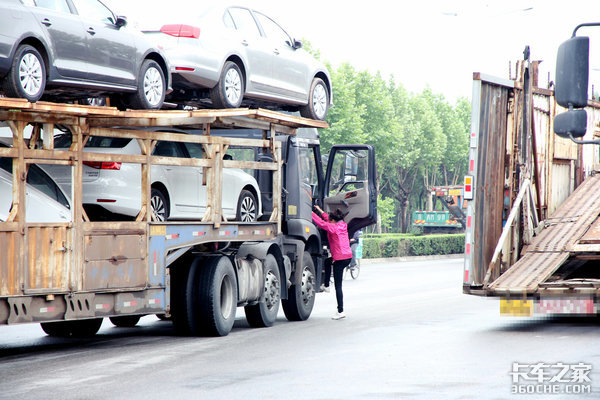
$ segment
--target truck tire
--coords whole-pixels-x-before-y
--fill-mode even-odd
[[[226,336],[231,330],[235,321],[235,316],[237,305],[237,283],[234,268],[228,257],[224,256],[199,258],[193,260],[188,270],[186,279],[178,275],[184,273],[182,268],[172,279],[176,279],[175,293],[172,292],[172,314],[175,327],[179,334],[199,336]]]
[[[294,284],[288,290],[288,299],[282,299],[282,305],[286,318],[290,321],[302,321],[308,319],[313,309],[315,298],[315,270],[314,263],[309,252],[304,252],[303,259],[303,265],[294,272]]]
[[[187,305],[188,303],[186,299],[187,295],[187,284],[191,261],[188,265],[184,259],[182,262],[178,262],[174,265],[170,267],[171,287],[171,318],[176,332],[180,335],[187,336],[191,335]]]
[[[76,337],[81,338],[94,336],[99,330],[102,324],[103,320],[102,318],[96,318],[94,319],[90,319],[70,321],[64,321],[41,323],[42,330],[50,336],[57,337]]]
[[[275,258],[272,254],[268,254],[264,262],[264,274],[265,278],[264,295],[264,300],[255,305],[244,306],[246,318],[249,324],[254,327],[267,327],[272,326],[276,319],[278,314],[281,295],[281,281],[279,267]]]
[[[141,317],[140,315],[123,315],[125,316],[121,316],[109,317],[110,322],[114,325],[118,327],[132,327],[136,326],[139,321]]]
[[[49,322],[41,323],[40,325],[43,331],[48,335],[52,337],[68,337],[71,335],[70,322],[72,321],[60,321],[58,322]]]

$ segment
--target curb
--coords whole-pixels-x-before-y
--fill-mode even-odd
[[[455,259],[460,259],[464,258],[464,254],[451,254],[449,255],[438,255],[416,256],[395,257],[385,258],[361,259],[360,262],[361,265],[368,264],[386,263],[399,262],[423,261],[432,260]]]

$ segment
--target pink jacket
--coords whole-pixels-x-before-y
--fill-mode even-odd
[[[327,235],[329,243],[330,250],[332,254],[333,261],[343,260],[352,258],[352,252],[350,248],[347,227],[347,225],[343,220],[335,223],[329,223],[328,213],[323,213],[321,218],[313,211],[312,216],[313,221],[317,224],[317,226],[327,231]]]

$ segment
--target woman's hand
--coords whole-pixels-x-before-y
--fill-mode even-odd
[[[315,205],[314,208],[321,214],[324,212],[318,205]]]

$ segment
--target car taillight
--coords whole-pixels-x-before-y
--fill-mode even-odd
[[[100,162],[88,161],[84,161],[83,164],[90,167],[95,169],[112,170],[120,170],[121,166],[121,162]]]
[[[168,25],[163,25],[160,30],[161,32],[175,37],[192,38],[199,38],[200,32],[200,28],[189,25],[181,24],[170,24]]]

